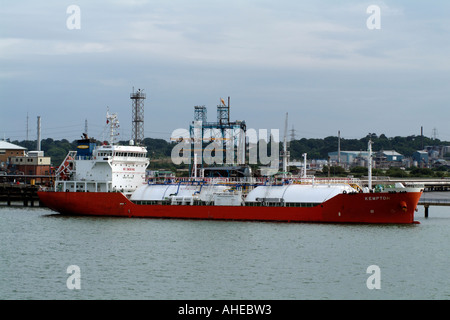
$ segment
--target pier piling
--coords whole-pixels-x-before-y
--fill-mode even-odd
[[[25,207],[29,206],[34,207],[37,200],[39,206],[41,206],[37,193],[38,187],[31,185],[16,185],[4,184],[0,186],[0,205],[5,205],[9,206],[16,205],[21,205]]]

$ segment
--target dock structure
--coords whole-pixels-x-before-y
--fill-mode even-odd
[[[439,181],[437,180],[432,180],[424,182],[425,192],[444,191],[450,191],[450,180],[448,179],[444,179]]]
[[[424,185],[424,192],[450,191],[450,178],[402,178],[379,177],[375,176],[371,178],[373,184],[388,184],[401,183],[405,185]],[[367,177],[363,177],[361,180],[362,184],[367,185],[368,181]]]
[[[425,209],[425,213],[424,214],[425,218],[428,218],[429,212],[429,207],[432,206],[450,206],[450,198],[428,198],[425,196],[424,198],[423,195],[419,201],[418,205],[423,205]]]
[[[0,184],[0,205],[5,205],[10,206],[15,205],[27,207],[29,206],[34,207],[37,202],[37,206],[41,206],[37,192],[39,187],[32,185],[27,185],[21,184],[17,185],[5,184]]]

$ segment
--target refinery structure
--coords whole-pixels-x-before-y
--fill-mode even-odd
[[[217,107],[217,116],[216,121],[208,121],[207,109],[204,105],[200,106],[194,106],[194,121],[191,123],[189,132],[191,140],[192,153],[190,167],[190,172],[192,176],[196,176],[200,172],[204,173],[205,165],[220,165],[225,163],[230,164],[245,165],[245,157],[246,133],[247,129],[245,121],[242,120],[230,121],[230,96],[226,104],[221,97],[220,103]],[[241,167],[233,166],[227,168],[223,166],[220,170],[225,170],[239,171]]]
[[[144,138],[144,101],[146,98],[146,94],[143,92],[144,90],[139,89],[135,92],[133,87],[133,91],[130,95],[130,99],[132,100],[132,138],[135,144],[140,145]]]
[[[252,174],[250,168],[258,169],[260,176],[282,175],[283,177],[299,175],[305,178],[307,174],[322,173],[322,166],[340,166],[348,170],[353,166],[358,165],[364,167],[368,166],[369,156],[367,150],[351,151],[345,151],[340,149],[340,130],[338,134],[338,152],[328,152],[328,159],[307,161],[307,153],[297,154],[295,160],[291,161],[289,149],[289,140],[295,139],[295,129],[291,129],[291,139],[287,140],[288,132],[288,114],[286,113],[284,128],[284,136],[277,137],[283,145],[270,150],[265,146],[258,145],[262,137],[255,138],[254,129],[248,128],[245,120],[231,120],[231,103],[229,98],[219,99],[215,112],[211,112],[205,105],[197,105],[193,107],[193,118],[184,137],[171,136],[172,142],[178,142],[182,139],[187,147],[188,155],[183,163],[188,164],[188,169],[177,169],[192,177],[205,177],[222,176],[237,177],[248,176]],[[394,150],[382,150],[375,152],[371,160],[377,169],[387,169],[391,167],[409,167],[413,165],[422,167],[446,164],[442,159],[450,147],[443,147],[437,151],[426,146],[427,150],[414,152],[413,161]],[[41,173],[49,176],[56,171],[58,173],[67,169],[64,164],[58,168],[58,163],[54,163],[54,171],[50,163],[50,158],[34,158],[23,159],[16,157],[7,157],[8,152],[4,147],[5,151],[0,150],[1,165],[1,172],[4,176],[11,174],[7,170],[8,165],[14,165],[15,169],[26,175]],[[137,89],[133,88],[129,96],[131,101],[131,134],[130,145],[142,146],[144,138],[144,102],[147,96],[143,89]],[[109,114],[109,109],[107,115],[109,124],[109,143],[114,146],[117,142],[119,122],[115,113]],[[43,157],[40,144],[41,140],[41,117],[37,116],[37,129],[36,152],[27,152],[32,156],[36,155]],[[270,165],[263,161],[264,153],[277,157],[271,159]],[[93,140],[87,134],[87,118],[83,138]],[[27,115],[27,134],[28,132],[28,113]],[[23,166],[27,162],[27,167]]]

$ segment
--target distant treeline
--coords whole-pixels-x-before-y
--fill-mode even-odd
[[[59,140],[55,140],[48,138],[41,140],[41,150],[44,151],[44,155],[52,158],[52,166],[59,166],[69,152],[77,149],[77,140],[70,142],[65,139]],[[163,158],[170,157],[173,144],[163,139],[144,138],[143,144],[147,147],[148,156],[152,158]],[[11,143],[27,148],[29,150],[36,150],[36,141],[12,141]],[[123,145],[127,145],[130,141],[120,141],[119,144]],[[99,145],[100,141],[98,141]]]
[[[415,151],[423,149],[423,146],[444,145],[450,145],[450,142],[447,142],[420,136],[395,137],[389,138],[382,134],[379,136],[373,133],[369,133],[366,137],[359,139],[349,139],[341,138],[340,144],[342,151],[363,151],[367,150],[368,142],[370,138],[373,143],[373,151],[388,150],[394,150],[406,157],[411,157]],[[329,152],[337,151],[338,145],[338,137],[334,136],[330,136],[323,139],[302,138],[298,140],[290,141],[290,159],[302,159],[302,153],[308,153],[308,159],[327,159]],[[76,141],[70,142],[66,139],[60,140],[55,140],[48,138],[41,141],[41,150],[45,151],[45,156],[51,157],[53,166],[57,166],[62,162],[69,151],[76,150]],[[168,159],[175,142],[169,142],[163,139],[144,138],[143,145],[147,147],[149,157],[153,160],[159,160],[158,162],[169,163]],[[12,141],[13,144],[19,145],[31,150],[36,150],[36,141]],[[118,144],[128,144],[128,141],[122,141]],[[280,150],[282,147],[282,143],[280,143]]]
[[[374,152],[382,150],[393,150],[407,157],[411,157],[415,151],[420,150],[427,146],[450,145],[450,143],[436,139],[414,135],[405,137],[398,136],[389,138],[382,134],[378,136],[374,133],[369,133],[366,137],[359,139],[349,139],[341,138],[340,145],[342,151],[367,151],[369,138],[373,143],[372,148]],[[328,153],[337,151],[338,147],[338,137],[334,136],[330,136],[323,139],[309,139],[303,138],[299,140],[290,141],[290,155],[291,159],[301,159],[303,153],[307,153],[309,159],[327,159]]]

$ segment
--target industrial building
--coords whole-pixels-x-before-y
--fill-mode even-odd
[[[331,162],[342,166],[348,168],[356,166],[367,166],[368,151],[337,151],[328,153]],[[377,152],[373,152],[372,155],[373,163],[376,168],[387,168],[395,166],[402,166],[404,160],[404,156],[394,150],[382,150]]]
[[[441,146],[427,146],[422,150],[415,151],[412,157],[413,161],[413,165],[422,168],[439,167],[443,166],[449,168],[450,168],[448,161],[450,153],[450,146],[445,146],[439,145]]]
[[[328,155],[330,157],[330,161],[335,164],[340,164],[346,166],[365,166],[365,161],[367,161],[368,153],[367,151],[339,151],[341,152],[335,151],[337,152],[329,152]]]
[[[44,183],[49,181],[51,173],[51,157],[45,157],[43,151],[29,151],[25,148],[5,141],[0,141],[0,171],[4,177],[2,181],[6,181],[5,178],[10,177],[10,181],[32,181],[35,183]]]
[[[16,156],[24,156],[25,154],[26,148],[16,145],[15,145],[4,140],[0,141],[0,167],[6,169],[6,165],[9,160],[7,160],[11,157]]]
[[[429,159],[429,155],[427,151],[415,151],[412,157],[414,162],[414,166],[421,167],[425,167],[428,165]]]
[[[43,175],[50,175],[51,163],[51,157],[45,157],[43,151],[29,151],[26,155],[10,157],[9,165],[10,171],[26,175],[40,176]]]

